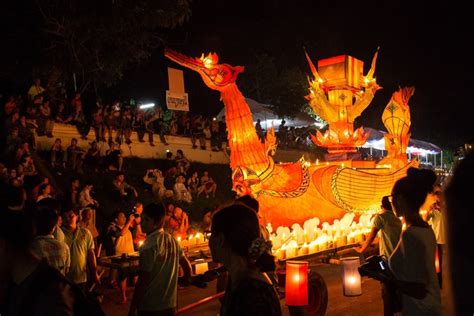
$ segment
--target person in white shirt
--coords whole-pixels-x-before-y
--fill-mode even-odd
[[[191,193],[187,189],[185,184],[185,180],[184,176],[181,175],[176,178],[176,182],[173,189],[174,190],[175,198],[178,201],[184,201],[188,203],[191,203],[192,199]]]
[[[154,196],[155,197],[159,199],[162,199],[165,194],[166,190],[166,188],[164,184],[164,178],[161,171],[157,169],[148,169],[144,177],[143,176],[143,181],[148,184],[151,185],[151,189]]]
[[[112,238],[115,245],[115,255],[120,256],[124,255],[126,256],[134,252],[134,247],[132,234],[130,230],[130,226],[134,220],[134,215],[132,214],[127,218],[124,212],[120,211],[115,214],[114,222],[112,222],[108,229],[108,233]],[[127,301],[126,293],[127,277],[129,277],[125,274],[120,274],[119,277],[121,299],[120,303],[125,304]]]
[[[93,215],[94,217],[94,210],[91,208],[87,207],[82,209],[79,212],[80,219],[78,222],[78,226],[82,228],[88,229],[89,231],[92,235],[94,242],[94,248],[98,250],[98,244],[97,239],[99,235],[99,233],[93,220],[94,220]],[[100,255],[101,254],[96,252],[96,256],[99,257]]]
[[[91,195],[91,191],[93,188],[93,184],[91,183],[86,183],[82,191],[80,192],[79,197],[79,204],[81,208],[82,208],[90,206],[98,207],[99,205],[98,201],[92,198]]]
[[[433,230],[421,217],[420,210],[425,201],[428,194],[432,192],[437,177],[432,170],[409,168],[406,177],[398,180],[393,187],[391,195],[391,202],[395,210],[397,217],[403,217],[407,225],[401,236],[400,241],[389,259],[389,267],[398,283],[398,288],[402,294],[402,315],[441,315],[441,307],[440,290],[437,278],[435,264],[436,240]]]

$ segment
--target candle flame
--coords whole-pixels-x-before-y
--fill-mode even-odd
[[[357,280],[355,276],[349,276],[347,279],[348,284],[352,284],[350,285],[356,284]]]
[[[299,274],[295,274],[294,277],[294,281],[298,283],[299,283],[300,279],[300,275]]]

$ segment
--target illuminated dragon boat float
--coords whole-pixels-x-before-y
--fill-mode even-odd
[[[385,136],[386,157],[381,162],[361,160],[357,149],[367,141],[368,136],[362,126],[354,131],[354,120],[368,107],[379,87],[374,76],[378,51],[374,55],[368,75],[363,76],[363,62],[347,55],[318,60],[318,70],[306,53],[313,78],[309,80],[309,93],[307,98],[312,109],[330,125],[325,134],[318,132],[310,137],[316,145],[327,148],[326,162],[310,162],[301,157],[297,162],[275,163],[273,157],[277,149],[277,141],[273,127],[268,130],[264,143],[260,141],[255,129],[251,111],[236,83],[237,75],[244,71],[244,67],[218,63],[218,57],[215,53],[195,58],[190,57],[166,48],[165,56],[175,62],[200,74],[204,82],[209,88],[219,91],[224,105],[230,151],[230,165],[232,172],[233,190],[239,195],[249,194],[258,199],[260,206],[260,212],[271,227],[278,227],[272,234],[275,249],[294,247],[296,255],[301,251],[311,253],[310,245],[316,243],[316,248],[327,247],[326,241],[342,244],[362,240],[368,231],[370,215],[379,210],[381,198],[390,194],[393,184],[406,174],[407,168],[419,166],[417,160],[408,161],[406,151],[410,135],[410,110],[408,102],[415,88],[402,88],[394,92],[383,113],[382,120],[388,132]]]

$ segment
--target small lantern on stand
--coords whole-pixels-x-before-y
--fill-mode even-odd
[[[362,294],[361,283],[361,277],[359,273],[358,268],[360,265],[360,261],[359,257],[348,257],[344,258],[341,258],[342,265],[343,269],[342,274],[343,292],[344,296],[358,296]]]
[[[286,261],[286,274],[285,295],[286,305],[291,306],[304,306],[308,305],[308,261]]]

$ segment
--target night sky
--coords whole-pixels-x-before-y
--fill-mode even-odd
[[[310,73],[304,55],[303,46],[314,61],[337,55],[347,54],[364,61],[364,74],[368,69],[374,52],[380,46],[376,72],[377,82],[384,88],[378,91],[371,105],[363,113],[359,121],[362,125],[382,129],[381,114],[392,94],[400,86],[416,86],[415,94],[410,101],[412,120],[412,137],[433,142],[443,146],[455,146],[474,140],[473,107],[474,41],[471,11],[463,5],[454,2],[386,1],[241,1],[193,0],[192,5],[192,17],[185,25],[167,35],[166,46],[193,56],[212,51],[218,53],[221,62],[244,66],[251,61],[256,52],[265,52],[275,57],[279,65],[297,66],[306,73]],[[141,96],[145,99],[163,99],[164,92],[167,88],[166,66],[180,67],[164,59],[161,51],[157,50],[146,64],[128,72],[124,80],[114,91],[122,96],[131,95]],[[219,112],[222,107],[217,93],[205,87],[197,73],[185,69],[185,83],[192,111],[213,115]],[[239,76],[237,83],[247,80],[244,73]]]
[[[193,1],[193,15],[187,25],[177,32],[168,44],[172,48],[197,57],[202,52],[216,51],[221,62],[245,66],[256,52],[265,52],[275,57],[281,65],[296,65],[309,75],[309,70],[303,52],[305,46],[313,61],[337,55],[348,54],[364,61],[366,74],[376,47],[380,46],[376,72],[377,82],[384,88],[378,91],[372,103],[363,113],[359,121],[362,125],[383,129],[381,114],[392,94],[400,86],[415,86],[416,92],[410,101],[412,120],[412,137],[437,143],[444,146],[457,145],[474,138],[473,109],[473,34],[472,17],[467,9],[449,2],[443,4],[388,1],[362,1],[358,2],[332,1]],[[216,113],[222,108],[218,94],[205,87],[198,75],[185,69],[186,88],[190,96],[190,105],[194,110],[212,114]],[[162,64],[162,56],[153,56],[154,60]],[[245,73],[242,73],[237,82],[245,80]],[[166,86],[166,73],[162,72],[161,76]],[[175,68],[180,66],[167,63]]]

